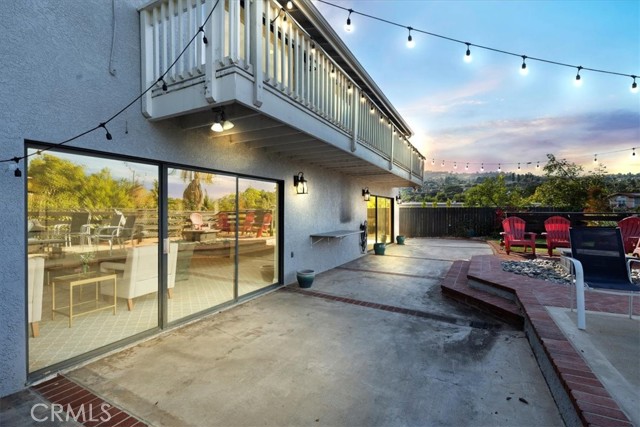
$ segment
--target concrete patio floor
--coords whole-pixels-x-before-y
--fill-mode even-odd
[[[442,298],[438,284],[454,260],[492,252],[486,244],[469,241],[416,239],[403,246],[389,246],[385,256],[368,256],[317,276],[313,291],[342,297],[346,302],[334,301],[297,292],[277,291],[68,373],[68,377],[153,426],[193,426],[210,425],[233,426],[275,425],[383,426],[468,425],[561,425],[562,420],[523,333]],[[365,306],[361,301],[399,308],[396,312]]]

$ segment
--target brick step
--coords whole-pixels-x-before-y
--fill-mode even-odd
[[[519,329],[523,329],[524,323],[524,319],[520,309],[515,302],[513,297],[508,295],[499,285],[494,288],[491,283],[484,280],[478,280],[468,277],[471,261],[455,261],[447,274],[441,284],[441,292],[447,297],[487,313]]]

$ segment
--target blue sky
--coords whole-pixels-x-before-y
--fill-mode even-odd
[[[543,166],[549,153],[581,165],[589,172],[600,162],[609,173],[640,173],[640,93],[630,93],[632,78],[585,71],[581,72],[583,86],[573,85],[577,69],[528,60],[529,75],[520,76],[521,58],[471,47],[473,62],[464,63],[465,45],[414,32],[415,48],[406,48],[407,29],[372,20],[354,13],[351,17],[354,30],[348,34],[343,28],[349,12],[315,1],[316,6],[415,132],[411,141],[427,159],[427,170],[463,172],[468,162],[470,172],[478,171],[483,162],[486,170],[517,171],[517,163],[521,162],[521,171],[536,173],[535,162]],[[330,0],[334,4],[418,29],[469,42],[520,54],[574,65],[640,76],[640,2],[619,0],[599,1],[524,1]],[[637,156],[631,156],[633,146]]]

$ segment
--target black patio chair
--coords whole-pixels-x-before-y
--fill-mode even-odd
[[[626,257],[620,229],[608,227],[585,227],[583,228],[570,228],[571,257],[562,257],[571,263],[576,290],[576,303],[578,315],[578,329],[586,329],[584,290],[629,296],[629,317],[632,318],[633,297],[640,294],[640,285],[634,284],[631,278],[631,263],[640,261],[635,259]]]

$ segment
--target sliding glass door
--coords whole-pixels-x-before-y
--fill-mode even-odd
[[[371,249],[374,243],[390,243],[393,241],[392,228],[392,199],[384,197],[376,196],[372,195],[367,203],[367,219],[368,223],[367,238],[368,248]]]
[[[27,275],[29,372],[33,372],[158,327],[158,189],[159,170],[157,166],[141,163],[52,150],[36,156],[36,149],[29,148],[27,170],[27,230],[28,236]]]
[[[65,149],[50,149],[39,156],[35,145],[28,149],[27,179],[28,195],[26,224],[28,237],[27,274],[29,373],[41,376],[50,366],[61,366],[111,349],[173,323],[196,317],[278,283],[280,259],[279,250],[280,186],[276,181],[245,177],[224,173],[85,154]]]

